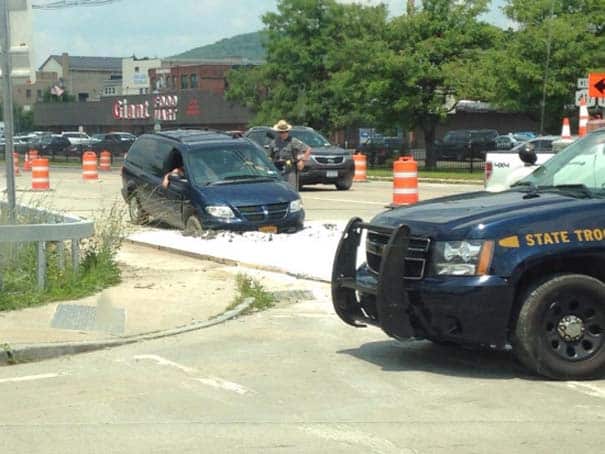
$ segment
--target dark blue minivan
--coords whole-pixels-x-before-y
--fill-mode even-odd
[[[190,130],[176,130],[144,135],[138,138],[127,153],[122,171],[122,194],[128,205],[130,218],[133,223],[144,223],[151,217],[176,227],[184,229],[187,234],[198,235],[205,229],[225,229],[243,231],[255,230],[274,233],[299,231],[303,226],[305,213],[298,192],[285,181],[261,148],[252,141],[216,131]]]

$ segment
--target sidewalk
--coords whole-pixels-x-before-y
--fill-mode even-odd
[[[67,301],[11,312],[0,312],[0,365],[10,359],[16,351],[21,359],[32,360],[127,343],[148,338],[159,337],[203,327],[210,321],[227,319],[238,315],[238,311],[225,312],[236,296],[236,277],[238,273],[245,273],[260,281],[268,292],[281,292],[295,288],[312,292],[317,283],[296,283],[296,278],[194,258],[129,243],[125,243],[118,257],[122,270],[122,283],[99,294],[76,301]]]

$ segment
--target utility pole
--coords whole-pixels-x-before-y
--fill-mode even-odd
[[[13,114],[12,81],[11,77],[12,71],[10,57],[10,37],[9,0],[0,0],[0,15],[1,55],[0,53],[2,76],[3,110],[5,127],[4,131],[5,137],[5,155],[7,182],[8,216],[10,224],[15,224],[16,220],[15,209],[16,211],[15,178],[13,164]]]
[[[407,14],[408,16],[412,16],[414,14],[415,10],[415,0],[407,0]]]

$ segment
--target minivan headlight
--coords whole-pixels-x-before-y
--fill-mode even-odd
[[[457,241],[437,242],[434,244],[432,260],[434,274],[440,276],[471,276],[486,275],[490,268],[494,247],[494,242],[482,240],[467,240],[465,241]]]
[[[235,217],[234,213],[230,207],[225,205],[217,205],[215,206],[207,206],[205,209],[208,214],[214,217],[224,219],[231,219]]]
[[[291,213],[295,213],[301,211],[303,208],[303,204],[301,199],[290,201],[289,210]]]

